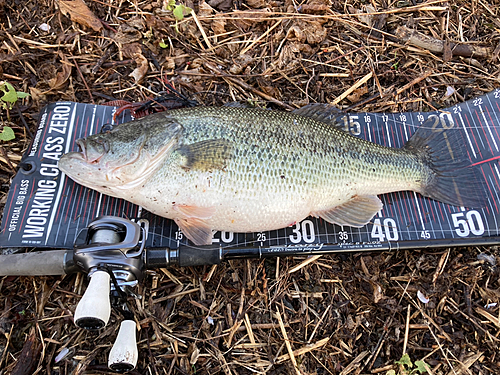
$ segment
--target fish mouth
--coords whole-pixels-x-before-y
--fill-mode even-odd
[[[88,161],[87,155],[85,142],[83,138],[80,138],[76,140],[76,143],[79,148],[80,148],[81,152],[81,154],[84,160]]]
[[[80,148],[82,157],[87,163],[92,164],[98,164],[103,156],[109,151],[109,143],[105,140],[94,140],[91,145],[87,145],[87,139],[81,138],[76,140],[76,145]]]

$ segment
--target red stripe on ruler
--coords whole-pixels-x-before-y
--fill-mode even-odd
[[[490,151],[493,153],[493,150],[491,146],[487,135],[482,123],[481,124],[481,120],[477,111],[474,111],[474,112],[476,115],[480,125],[480,127],[484,134],[484,137],[486,140]]]
[[[488,179],[487,179],[485,174],[483,170],[483,167],[480,167],[480,169],[485,179],[486,183],[487,186],[490,194],[490,197],[492,197],[492,200],[494,204],[496,212],[498,213],[498,207],[492,191],[491,190],[489,182],[488,184]],[[488,209],[488,207],[485,208]]]
[[[497,190],[494,191],[496,191],[500,190],[500,189],[498,189],[500,187],[499,182],[497,178],[497,176],[494,170],[492,165],[490,163],[489,165],[490,169],[493,176],[493,179],[495,184],[497,188]],[[495,201],[497,200],[495,199],[494,199]]]
[[[411,212],[415,215],[414,218],[416,218],[416,223],[418,224],[422,224],[424,223],[420,223],[420,219],[418,213],[417,214],[417,209],[415,204],[415,200],[414,196],[409,194],[409,199],[413,206],[413,212]]]
[[[119,217],[123,216],[121,214],[121,208],[124,201],[123,199],[120,199],[119,202],[117,216],[121,216]]]
[[[59,215],[59,214],[63,205],[64,204],[59,204],[58,208],[57,206],[57,211],[55,220],[57,223]],[[68,179],[66,176],[64,179],[63,189],[62,190],[62,191],[64,195],[64,190],[66,187]]]
[[[442,203],[438,202],[438,205],[441,217],[441,220],[444,222],[445,219],[444,214],[442,209],[443,205]]]
[[[68,203],[66,210],[65,217],[64,221],[67,221],[69,212],[70,212],[70,206]],[[73,193],[76,185],[78,185],[74,182],[73,181],[70,195],[70,197],[73,197]]]
[[[475,166],[479,165],[492,161],[500,159],[500,155],[498,156],[497,156],[484,160],[482,160],[482,161],[471,164],[471,166]]]
[[[485,109],[492,124],[496,124],[495,123],[492,118],[487,106],[485,106]],[[494,129],[496,134],[497,139],[500,139],[500,137],[497,131],[497,126],[493,126]]]
[[[76,208],[75,213],[74,220],[76,221],[78,214],[78,207],[80,207],[80,203],[82,196],[82,192],[87,189],[82,186],[78,195],[77,206],[76,205],[77,209]]]
[[[468,128],[471,129],[470,132],[474,140],[474,142],[476,145],[476,147],[481,158],[482,158],[481,148],[479,147],[475,136],[473,130],[472,126],[471,126],[468,118],[467,113],[465,113],[463,114],[467,122]]]

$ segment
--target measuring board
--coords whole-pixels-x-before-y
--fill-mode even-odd
[[[213,245],[229,251],[233,249],[258,249],[266,253],[320,251],[331,252],[453,246],[484,245],[497,243],[500,239],[500,199],[499,194],[500,172],[498,162],[500,158],[500,89],[487,94],[439,112],[373,113],[338,113],[336,120],[347,131],[354,135],[388,147],[402,147],[420,125],[429,120],[426,125],[455,129],[462,133],[463,143],[471,162],[484,180],[487,206],[476,209],[450,206],[421,196],[412,192],[398,192],[380,196],[385,207],[363,228],[341,227],[310,217],[288,228],[259,233],[214,232]],[[58,170],[57,162],[64,153],[77,150],[76,139],[99,132],[103,124],[114,124],[113,116],[117,108],[68,102],[58,102],[48,106],[42,111],[36,135],[30,148],[23,157],[20,171],[13,180],[0,228],[0,247],[71,248],[78,232],[98,216],[107,215],[121,216],[145,223],[148,228],[147,246],[176,248],[191,245],[173,221],[156,216],[131,203],[104,195],[75,183]],[[118,122],[122,123],[131,119],[129,114],[120,114]]]

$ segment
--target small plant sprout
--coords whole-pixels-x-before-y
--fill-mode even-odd
[[[20,99],[26,98],[30,95],[24,92],[16,91],[14,87],[9,83],[5,81],[0,82],[0,90],[4,93],[0,98],[0,105],[5,109],[12,109],[16,102]]]
[[[176,32],[179,32],[178,27],[178,22],[183,20],[185,16],[190,14],[192,11],[192,9],[182,4],[176,4],[176,0],[169,0],[166,6],[166,9],[172,12],[176,22],[174,26]]]
[[[404,354],[399,361],[395,361],[395,364],[400,365],[402,372],[398,375],[420,375],[427,372],[427,364],[423,361],[416,361],[413,364],[408,354]],[[396,375],[396,370],[389,370],[385,375]]]

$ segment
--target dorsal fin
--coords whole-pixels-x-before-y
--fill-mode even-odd
[[[291,112],[296,114],[316,120],[333,126],[340,130],[345,130],[343,122],[340,121],[340,119],[344,113],[337,108],[331,105],[322,103],[312,103]]]

